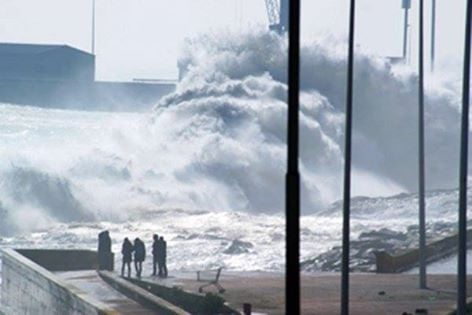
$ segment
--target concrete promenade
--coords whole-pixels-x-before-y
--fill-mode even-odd
[[[49,271],[40,265],[49,266],[51,258],[66,260],[77,255],[77,251],[48,251],[48,260],[44,261],[35,256],[36,263],[22,255],[19,251],[4,249],[2,253],[2,302],[11,309],[22,310],[21,312],[4,312],[8,314],[51,314],[55,312],[87,315],[94,314],[133,314],[138,315],[162,313],[183,314],[189,313],[154,296],[142,288],[125,281],[114,273],[106,272],[97,273],[94,268],[94,259],[87,259],[70,267],[70,271]],[[351,275],[350,313],[362,315],[401,314],[415,314],[415,309],[427,309],[429,314],[447,315],[454,310],[456,297],[456,275],[428,275],[428,290],[418,290],[418,276],[410,274],[387,274],[359,273]],[[250,272],[229,272],[223,269],[219,282],[226,290],[221,295],[233,309],[241,310],[243,303],[249,303],[253,305],[254,314],[284,314],[284,275],[280,273]],[[339,273],[303,273],[302,278],[301,302],[303,314],[317,314],[324,315],[339,314],[340,277]],[[171,270],[169,279],[161,279],[157,277],[145,276],[142,280],[170,287],[179,287],[190,293],[197,294],[202,282],[198,282],[196,272],[175,272]],[[472,276],[468,278],[469,296],[472,296]],[[186,294],[185,300],[194,302],[197,297]],[[206,292],[218,292],[217,287],[207,287]],[[138,303],[126,297],[130,295],[134,298],[139,296]],[[74,271],[75,267],[88,268],[84,270]],[[159,294],[167,295],[161,288]],[[165,310],[157,313],[156,309]],[[179,304],[174,298],[167,296]]]
[[[429,290],[417,290],[418,280],[417,275],[403,274],[352,274],[351,279],[351,299],[350,306],[351,314],[367,315],[400,314],[404,312],[414,314],[417,308],[426,308],[432,314],[445,315],[454,309],[455,299],[456,277],[452,275],[430,275],[428,278]],[[227,291],[221,295],[235,308],[241,310],[243,303],[252,303],[254,312],[266,314],[284,314],[284,278],[282,274],[270,273],[236,273],[223,271],[220,283]],[[339,315],[340,274],[325,274],[303,274],[302,279],[302,314]],[[164,280],[154,277],[146,277],[142,280],[151,281],[168,286],[179,286],[191,292],[198,292],[198,288],[201,283],[196,281],[196,273],[177,273],[174,277]],[[470,277],[468,286],[472,289],[472,277]],[[208,291],[216,292],[215,288],[209,287]]]
[[[56,272],[56,274],[69,283],[85,292],[90,296],[106,305],[120,314],[127,315],[153,315],[158,313],[147,308],[128,298],[114,289],[99,277],[98,273],[92,269],[87,271]]]

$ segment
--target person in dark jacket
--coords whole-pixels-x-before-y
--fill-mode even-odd
[[[136,238],[134,242],[134,261],[136,273],[138,278],[140,278],[142,273],[142,263],[145,259],[145,247],[144,242],[143,242],[138,238]]]
[[[153,237],[152,251],[153,259],[153,271],[152,275],[155,276],[156,276],[158,260],[159,248],[159,238],[157,234],[154,234]]]
[[[121,254],[122,252],[122,265],[121,274],[124,278],[125,265],[128,269],[127,275],[128,273],[128,278],[130,277],[131,273],[131,263],[132,259],[133,245],[129,240],[128,238],[125,238],[123,242],[122,247]]]
[[[162,236],[159,238],[158,247],[158,256],[159,272],[159,276],[165,278],[169,275],[168,274],[166,263],[167,250],[167,246],[166,242]]]
[[[111,253],[111,239],[109,233],[109,231],[103,231],[98,234],[98,266],[99,270],[107,270],[112,271],[113,269],[113,261]]]

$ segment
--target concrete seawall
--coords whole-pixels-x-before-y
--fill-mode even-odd
[[[49,271],[65,271],[88,270],[94,270],[98,269],[98,256],[96,251],[86,250],[72,250],[50,249],[43,249],[39,250],[33,249],[17,249],[16,252],[36,263]],[[111,258],[113,262],[113,252]]]
[[[419,262],[419,249],[417,248],[396,255],[392,255],[384,251],[375,252],[376,260],[376,273],[392,273],[403,272],[418,266]],[[458,235],[453,235],[427,245],[426,250],[427,263],[431,263],[455,254],[457,253]],[[472,245],[472,230],[467,230],[467,240],[470,248]]]
[[[14,310],[14,314],[55,315],[62,315],[66,314],[75,315],[95,315],[118,314],[102,303],[91,298],[84,292],[68,284],[63,280],[44,268],[35,263],[14,250],[10,249],[6,249],[2,251],[2,304],[7,305],[9,309]]]
[[[141,288],[148,292],[180,307],[191,314],[208,314],[231,315],[242,315],[239,311],[229,306],[229,305],[223,297],[214,293],[210,293],[192,292],[185,290],[177,283],[173,283],[167,279],[163,281],[154,277],[150,277],[146,279],[140,279],[126,278],[126,281],[133,285]],[[205,283],[197,281],[197,286],[200,286]]]
[[[100,271],[99,276],[106,282],[118,291],[141,304],[141,305],[145,305],[149,308],[155,310],[158,314],[167,315],[191,315],[181,308],[157,296],[152,294],[138,286],[116,275],[111,272],[105,271]]]

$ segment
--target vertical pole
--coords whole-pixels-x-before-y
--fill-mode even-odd
[[[404,7],[404,22],[403,41],[403,59],[406,63],[407,54],[408,40],[408,32],[409,24],[408,26],[409,20],[409,9],[408,7]]]
[[[418,100],[419,101],[418,112],[418,173],[419,195],[418,193],[419,203],[419,288],[426,289],[426,247],[425,224],[425,171],[424,136],[424,0],[420,0],[419,5],[419,77]]]
[[[343,204],[343,226],[342,249],[342,264],[341,287],[341,315],[349,315],[349,273],[350,251],[350,212],[351,180],[351,160],[352,138],[352,121],[353,87],[354,50],[355,20],[355,0],[350,0],[349,32],[347,82],[346,104],[345,139],[344,179]]]
[[[291,0],[289,3],[289,35],[288,90],[288,126],[287,130],[288,150],[288,168],[286,176],[286,270],[285,281],[286,303],[286,314],[300,315],[300,278],[299,261],[300,225],[299,221],[300,217],[300,180],[298,162],[299,164],[299,78],[300,56],[300,0]]]
[[[97,0],[92,0],[92,32],[91,48],[91,52],[94,56],[95,52],[95,1]]]
[[[432,0],[431,22],[431,72],[434,72],[435,66],[435,49],[436,29],[436,0]]]
[[[467,184],[468,162],[468,144],[469,122],[470,73],[471,53],[472,4],[472,0],[467,0],[466,18],[465,25],[464,69],[463,70],[462,104],[461,127],[460,171],[459,178],[459,222],[458,226],[459,230],[458,257],[458,278],[457,315],[466,315],[467,281],[466,259],[467,249]]]

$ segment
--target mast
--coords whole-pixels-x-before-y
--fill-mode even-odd
[[[418,105],[418,177],[419,219],[419,288],[424,289],[426,288],[426,247],[425,224],[425,164],[424,141],[424,0],[420,0],[419,5],[419,65],[418,72],[419,70]]]
[[[286,182],[286,268],[285,281],[286,303],[286,314],[300,315],[300,266],[299,262],[300,248],[300,187],[299,164],[299,97],[300,37],[300,0],[291,0],[289,4],[289,35],[288,86],[288,121],[287,132],[288,150]]]
[[[463,74],[462,99],[461,132],[460,162],[459,183],[459,217],[458,228],[459,232],[458,243],[458,264],[457,283],[458,287],[457,304],[457,315],[466,315],[467,283],[467,270],[466,266],[467,260],[467,186],[468,164],[469,105],[470,93],[470,77],[471,55],[471,42],[472,20],[472,0],[467,0],[467,4],[465,26],[464,64]]]
[[[96,0],[92,0],[92,21],[91,38],[91,52],[94,56],[95,54],[95,5]]]
[[[431,22],[431,53],[430,51],[431,59],[431,72],[434,72],[435,66],[435,48],[436,42],[435,44],[436,38],[436,0],[432,0]]]
[[[407,56],[408,38],[409,18],[409,10],[411,7],[411,0],[402,0],[402,7],[404,10],[404,21],[403,40],[403,60],[406,61]]]
[[[344,171],[343,204],[342,258],[341,291],[341,315],[349,315],[349,273],[350,251],[350,209],[351,187],[351,162],[352,140],[352,118],[353,96],[353,80],[355,32],[355,0],[350,0],[350,6],[349,29],[349,36],[347,80],[346,107],[345,120],[345,144]]]

